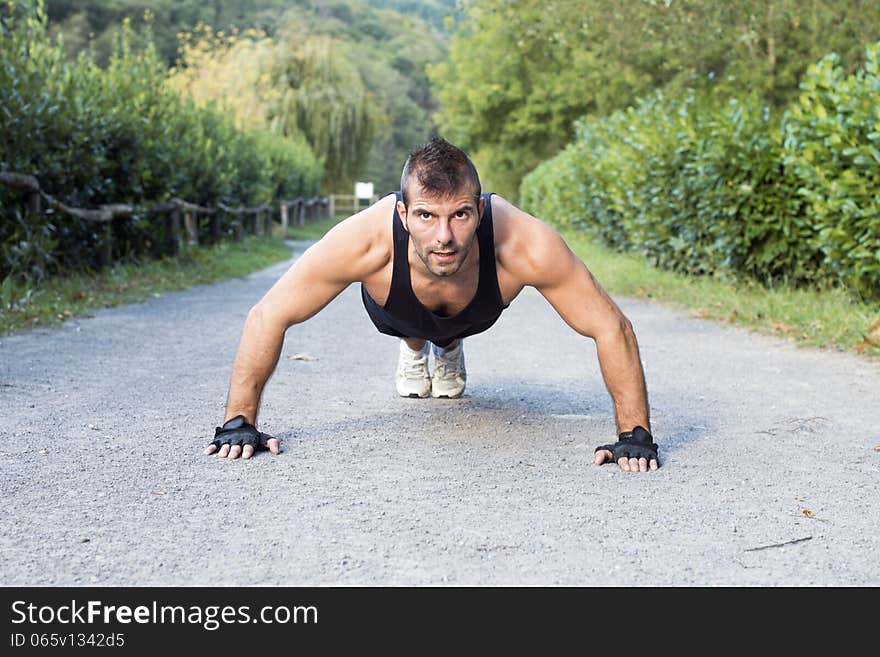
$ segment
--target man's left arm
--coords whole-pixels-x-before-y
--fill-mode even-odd
[[[595,340],[600,368],[606,385],[614,404],[619,442],[596,450],[596,464],[614,460],[614,454],[618,454],[617,463],[625,471],[657,470],[656,446],[650,436],[650,421],[646,386],[636,337],[631,323],[594,277],[580,258],[575,255],[556,231],[533,217],[524,213],[517,222],[525,240],[516,239],[523,244],[523,283],[537,288],[567,324],[580,334]],[[651,447],[640,447],[650,441]]]

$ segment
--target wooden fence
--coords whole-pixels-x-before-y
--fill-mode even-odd
[[[308,220],[314,220],[320,218],[334,216],[330,210],[332,203],[327,197],[314,197],[312,198],[298,198],[293,200],[283,201],[280,204],[282,235],[287,236],[291,220],[297,225],[302,226]]]
[[[354,195],[340,194],[333,194],[329,198],[328,216],[334,216],[339,212],[344,212],[353,214],[378,201],[379,197],[374,195],[372,198],[361,198]]]
[[[11,172],[0,172],[0,183],[21,193],[27,212],[40,212],[43,201],[52,209],[74,218],[103,224],[104,232],[99,249],[98,260],[102,266],[110,263],[112,257],[113,239],[112,229],[114,220],[146,215],[158,217],[164,224],[165,243],[161,251],[173,256],[179,254],[183,245],[199,245],[200,222],[204,219],[210,223],[208,233],[211,244],[222,240],[223,215],[230,215],[234,217],[232,224],[236,241],[240,241],[245,234],[270,234],[272,218],[271,206],[265,204],[257,207],[230,207],[218,202],[217,207],[205,207],[177,198],[147,207],[118,204],[102,204],[96,209],[84,209],[68,206],[44,191],[34,176]],[[280,217],[283,237],[287,235],[289,220],[292,211],[294,220],[301,226],[307,220],[327,215],[330,204],[328,198],[300,198],[280,202]]]

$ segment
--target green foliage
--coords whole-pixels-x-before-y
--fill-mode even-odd
[[[134,31],[133,40],[136,46],[144,46],[154,41],[160,58],[169,67],[175,64],[178,54],[177,34],[190,31],[198,24],[206,24],[227,34],[236,29],[253,28],[267,32],[273,38],[282,18],[288,12],[300,14],[315,13],[325,20],[337,21],[362,32],[369,29],[370,25],[362,21],[364,7],[392,10],[400,23],[401,13],[418,17],[437,30],[443,30],[443,19],[453,8],[456,0],[166,0],[45,0],[51,33],[64,33],[66,52],[73,58],[86,47],[91,48],[97,61],[103,65],[108,61],[113,51],[113,45],[124,20],[131,20]],[[380,14],[368,12],[373,23]]]
[[[809,249],[821,255],[822,266],[833,276],[864,295],[880,295],[880,139],[880,44],[868,48],[865,66],[852,75],[845,76],[836,55],[830,55],[810,68],[801,86],[802,94],[787,114],[783,123],[785,168],[793,175],[798,195],[804,200],[804,221],[811,229]]]
[[[359,0],[322,0],[309,7],[287,13],[276,30],[276,57],[271,73],[275,89],[284,95],[271,112],[287,126],[301,126],[316,153],[325,154],[325,189],[350,193],[354,179],[374,181],[378,193],[398,189],[400,172],[409,150],[437,131],[431,115],[438,104],[425,71],[427,63],[445,58],[448,51],[439,30],[413,15],[402,15],[390,9],[377,9],[368,5],[400,4],[403,9],[413,9],[405,3],[363,2]],[[425,6],[425,10],[435,11],[437,7]]]
[[[181,57],[171,76],[173,86],[194,97],[199,105],[207,99],[228,99],[240,125],[263,125],[288,137],[302,137],[323,160],[325,191],[351,193],[354,180],[372,180],[379,190],[396,189],[400,170],[409,149],[435,132],[430,115],[437,105],[424,70],[426,62],[446,56],[439,32],[420,20],[388,10],[375,10],[360,0],[323,0],[319,3],[296,3],[268,33],[247,29],[224,34],[202,24],[182,34]]]
[[[45,190],[70,206],[92,208],[112,202],[146,206],[178,196],[199,204],[258,205],[282,197],[314,194],[320,176],[319,162],[301,141],[290,142],[258,130],[238,130],[230,113],[220,106],[199,108],[166,86],[164,66],[152,47],[135,53],[129,44],[130,31],[124,27],[106,69],[100,68],[83,52],[73,64],[66,59],[62,44],[47,37],[45,16],[37,3],[35,15],[16,10],[9,4],[0,42],[0,169],[35,175]],[[34,279],[59,270],[95,266],[102,226],[56,214],[27,215],[17,194],[0,185],[0,278],[11,276]],[[114,243],[119,254],[151,252],[163,237],[154,220],[143,215],[114,225]]]
[[[324,175],[331,190],[348,192],[364,164],[371,145],[379,110],[365,86],[348,50],[346,43],[326,35],[312,34],[300,30],[299,24],[284,29],[283,36],[277,43],[269,70],[273,88],[278,90],[277,99],[268,107],[266,119],[284,135],[303,135],[315,152],[320,154],[324,161]]]
[[[716,91],[691,92],[682,99],[656,92],[634,106],[603,118],[589,117],[577,125],[577,138],[559,156],[542,164],[524,179],[521,192],[525,207],[569,226],[580,227],[615,248],[643,253],[654,264],[681,272],[725,276],[741,273],[765,282],[784,281],[795,284],[831,282],[865,297],[880,298],[880,204],[875,193],[880,183],[880,70],[877,44],[868,49],[867,62],[856,74],[846,76],[833,54],[809,69],[801,85],[801,95],[780,120],[756,94],[738,101],[725,98]]]
[[[445,28],[444,20],[453,10],[456,4],[456,0],[368,0],[368,4],[377,8],[391,9],[400,14],[417,16],[440,31]]]
[[[114,44],[125,20],[131,21],[133,32],[131,39],[136,51],[155,43],[159,58],[169,67],[176,62],[178,51],[177,34],[188,31],[200,22],[228,32],[233,26],[271,29],[285,9],[297,3],[286,0],[159,0],[45,0],[50,26],[50,34],[64,33],[67,54],[74,58],[85,48],[89,48],[102,66],[108,62],[114,51]]]
[[[437,132],[431,115],[439,106],[424,69],[427,63],[446,58],[444,17],[455,6],[455,0],[113,0],[47,0],[51,29],[63,34],[66,52],[72,57],[84,49],[90,49],[101,67],[110,59],[114,37],[125,18],[134,27],[129,39],[137,52],[155,41],[159,58],[170,66],[183,62],[176,72],[188,78],[183,85],[201,102],[206,98],[228,99],[241,122],[272,126],[287,137],[301,136],[323,158],[325,191],[350,193],[354,179],[374,181],[378,190],[396,190],[400,171],[409,149]],[[201,46],[237,35],[239,40],[253,28],[264,35],[251,50]],[[205,38],[199,24],[207,29],[212,38]],[[198,37],[195,44],[189,42],[194,31]],[[273,86],[266,89],[266,77]]]
[[[714,0],[663,1],[635,0],[593,0],[584,3],[567,0],[465,0],[461,5],[448,60],[428,68],[442,106],[435,119],[446,136],[472,151],[488,186],[508,195],[516,193],[522,176],[574,139],[574,121],[583,115],[600,116],[625,107],[654,90],[664,88],[673,96],[691,87],[712,86],[725,96],[737,97],[754,92],[772,107],[783,107],[798,95],[798,82],[809,64],[831,50],[841,53],[841,63],[848,72],[857,67],[863,44],[880,39],[880,3],[857,0],[740,0],[731,3]]]

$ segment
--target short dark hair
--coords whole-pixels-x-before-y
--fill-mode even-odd
[[[419,146],[410,152],[402,171],[400,187],[402,192],[404,205],[408,205],[407,196],[407,182],[414,176],[425,192],[441,196],[452,194],[470,184],[474,190],[474,199],[478,204],[481,194],[481,185],[476,168],[471,160],[464,151],[441,137],[435,136],[427,143]]]

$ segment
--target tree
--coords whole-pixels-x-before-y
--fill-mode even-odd
[[[830,50],[838,51],[847,70],[857,67],[865,44],[880,38],[880,3],[851,0],[744,0],[735,3],[710,0],[593,0],[584,3],[567,0],[467,0],[460,5],[448,60],[427,69],[442,105],[435,118],[443,133],[472,151],[487,180],[501,193],[516,194],[521,176],[572,140],[574,120],[584,115],[603,115],[629,104],[652,89],[667,85],[671,92],[693,86],[714,86],[731,96],[758,89],[772,104],[783,105],[797,94],[797,82],[809,64]]]
[[[291,21],[283,29],[272,53],[269,74],[274,92],[267,116],[270,125],[285,135],[303,133],[314,151],[324,159],[325,180],[328,191],[349,191],[364,164],[371,145],[380,109],[366,88],[356,67],[352,64],[348,44],[329,36],[304,32],[300,24]]]

